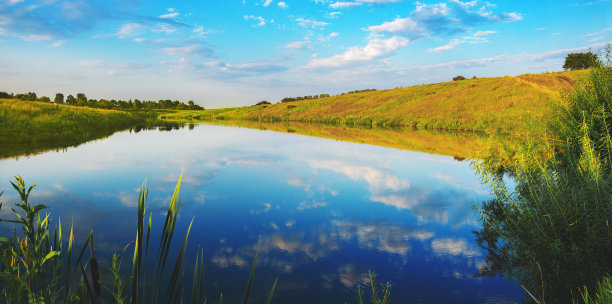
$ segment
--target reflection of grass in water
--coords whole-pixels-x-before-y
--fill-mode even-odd
[[[178,181],[168,209],[158,246],[149,246],[152,217],[150,212],[147,222],[145,208],[148,192],[145,183],[141,189],[138,202],[138,216],[136,238],[126,246],[122,253],[113,254],[111,265],[99,269],[94,253],[93,231],[91,231],[78,252],[74,238],[74,230],[71,226],[67,244],[63,238],[61,220],[58,226],[52,229],[49,224],[49,214],[40,214],[48,206],[42,205],[32,205],[28,199],[34,185],[27,188],[25,182],[19,176],[12,184],[19,194],[22,203],[16,203],[17,211],[13,210],[16,218],[12,220],[0,219],[2,221],[15,224],[15,232],[12,236],[0,237],[0,298],[6,303],[182,303],[184,296],[185,273],[183,263],[193,218],[178,251],[173,253],[172,242],[181,200],[179,194],[182,174]],[[205,303],[203,272],[203,251],[197,255],[193,273],[191,303]],[[123,258],[131,245],[134,245],[131,276],[125,278],[121,269]],[[257,263],[258,253],[254,259],[243,302],[248,302]],[[271,302],[276,285],[276,280],[269,293],[266,304]],[[91,258],[88,264],[84,257],[89,244]],[[153,270],[147,268],[149,257],[155,266]],[[17,236],[17,228],[22,228],[23,235]],[[109,280],[100,280],[100,274],[106,276]],[[173,264],[170,256],[176,256]],[[109,271],[100,273],[101,269]]]
[[[108,136],[117,131],[131,127],[137,124],[142,124],[146,122],[147,118],[145,114],[141,113],[87,108],[17,100],[0,99],[0,157],[25,154],[51,149],[63,148],[80,144],[87,141]]]
[[[236,126],[287,133],[291,133],[323,138],[333,139],[350,142],[360,143],[427,153],[453,156],[459,160],[475,157],[493,142],[506,147],[510,146],[510,139],[502,136],[489,136],[483,133],[433,130],[416,130],[412,128],[392,127],[385,128],[381,127],[341,126],[329,124],[290,122],[265,122],[237,120],[212,121],[209,123]]]
[[[490,133],[505,132],[516,134],[530,134],[541,137],[546,127],[541,122],[549,118],[548,103],[558,98],[560,92],[571,88],[576,80],[585,75],[585,71],[566,72],[539,74],[529,74],[513,77],[482,78],[423,85],[379,91],[354,93],[310,100],[245,107],[192,111],[163,115],[166,119],[199,120],[234,119],[245,120],[286,121],[333,123],[345,125],[359,125],[382,126],[396,125],[427,129],[449,129],[479,131]]]
[[[523,148],[523,153],[517,155],[514,162],[507,165],[499,172],[487,172],[486,168],[493,168],[485,161],[475,164],[487,181],[491,183],[496,199],[481,205],[482,227],[477,233],[477,241],[488,253],[485,266],[480,275],[501,275],[515,280],[531,293],[538,303],[568,303],[587,300],[588,294],[600,293],[588,298],[589,302],[604,303],[610,298],[610,286],[608,277],[612,272],[612,206],[612,140],[610,132],[612,123],[612,67],[591,71],[587,79],[577,87],[574,93],[565,96],[560,106],[554,110],[557,118],[551,129],[556,138],[565,139],[558,149],[528,145]],[[500,174],[506,172],[516,180],[517,186],[513,192],[507,191]],[[546,151],[550,153],[542,162],[541,151]]]

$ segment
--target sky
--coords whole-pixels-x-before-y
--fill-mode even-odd
[[[425,1],[385,0],[210,0],[188,1],[117,0],[95,1],[71,0],[0,0],[0,91],[19,93],[30,91],[53,98],[58,91],[65,95],[83,92],[90,98],[193,101],[207,108],[251,105],[263,100],[277,102],[284,97],[337,93],[368,88],[384,89],[447,81],[458,75],[469,77],[492,77],[562,70],[563,60],[568,53],[601,50],[612,38],[612,0],[525,1],[507,0],[473,1],[447,0]]]

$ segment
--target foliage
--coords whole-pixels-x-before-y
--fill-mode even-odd
[[[256,106],[261,105],[266,105],[271,104],[271,103],[265,100],[264,100],[262,101],[261,101],[255,104]]]
[[[56,93],[55,100],[54,98],[54,103],[59,104],[63,104],[64,102],[64,95],[61,93]]]
[[[582,302],[588,304],[607,304],[612,303],[612,277],[606,276],[597,286],[594,294],[590,294],[586,288],[582,291],[581,298]]]
[[[534,143],[525,146],[514,164],[508,166],[506,170],[516,181],[516,189],[511,192],[506,189],[502,175],[485,172],[486,160],[475,165],[492,187],[497,199],[482,204],[479,211],[482,218],[482,229],[476,232],[478,243],[489,253],[480,275],[499,275],[518,281],[539,302],[568,303],[596,290],[599,282],[612,272],[612,227],[608,221],[612,216],[612,141],[610,133],[612,126],[612,69],[607,67],[591,71],[586,79],[576,87],[575,92],[563,96],[563,102],[553,109],[555,120],[551,125],[550,131],[554,137],[563,140],[558,146],[548,146],[543,149]],[[541,150],[550,154],[541,158]]]
[[[585,53],[571,53],[566,56],[564,66],[563,64],[563,69],[568,70],[578,70],[590,68],[595,67],[601,67],[602,64],[600,60],[597,55],[590,51]]]
[[[458,81],[467,79],[463,76],[460,75],[455,77],[454,76],[453,81]]]
[[[50,213],[40,214],[48,207],[42,204],[32,205],[29,201],[29,196],[35,184],[27,188],[23,179],[17,176],[12,184],[20,195],[21,203],[15,203],[20,211],[12,210],[18,220],[0,219],[0,221],[15,224],[15,232],[12,237],[0,237],[0,295],[4,303],[184,303],[184,274],[183,263],[193,219],[189,226],[177,253],[171,255],[172,241],[181,203],[179,194],[182,177],[181,173],[172,196],[158,246],[152,246],[156,251],[149,254],[149,245],[152,222],[152,212],[147,221],[145,208],[148,192],[145,181],[139,194],[136,236],[135,241],[127,244],[121,253],[115,253],[107,272],[102,273],[109,280],[101,280],[97,260],[94,254],[93,232],[91,230],[77,255],[74,239],[74,230],[71,226],[67,248],[65,250],[61,223],[52,231],[50,227]],[[194,269],[191,303],[207,303],[203,291],[203,253],[198,253]],[[133,243],[132,273],[130,277],[124,277],[121,268],[123,258]],[[244,304],[248,302],[257,262],[256,254],[244,298]],[[91,259],[88,264],[83,258],[89,243]],[[152,271],[146,267],[150,256],[155,267]],[[276,281],[269,294],[267,303],[270,303],[276,286]],[[23,236],[17,234],[17,228],[21,228]],[[176,256],[173,262],[168,260],[170,256]]]

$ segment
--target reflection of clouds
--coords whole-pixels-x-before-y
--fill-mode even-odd
[[[302,202],[298,204],[297,210],[302,211],[309,209],[313,209],[315,208],[328,206],[326,202],[317,201],[313,201],[309,203],[307,202]]]
[[[134,207],[138,206],[138,194],[136,193],[129,193],[125,191],[121,191],[117,194],[109,193],[104,193],[94,192],[93,195],[99,197],[110,197],[118,199],[122,205],[129,207]]]
[[[219,250],[211,259],[212,263],[221,268],[226,268],[231,266],[235,266],[241,268],[248,266],[248,261],[244,257],[239,254],[233,252],[232,248],[224,247]]]
[[[359,284],[363,284],[364,285],[369,283],[369,279],[367,275],[362,271],[358,271],[356,264],[348,264],[339,267],[338,269],[337,276],[338,280],[347,288],[353,288]]]
[[[410,188],[410,182],[400,179],[396,176],[368,166],[362,166],[348,165],[340,161],[328,160],[310,160],[308,162],[311,167],[315,169],[327,169],[338,173],[342,173],[352,180],[357,180],[364,179],[369,185],[371,190],[375,190],[388,189],[396,191]]]
[[[409,240],[416,239],[423,241],[432,238],[434,233],[422,230],[410,230],[401,226],[384,223],[369,225],[354,221],[333,221],[340,236],[346,239],[356,238],[360,246],[366,248],[405,256],[409,252],[410,248]]]
[[[436,175],[437,179],[446,181],[447,184],[453,182],[454,188],[445,187],[431,188],[425,187],[419,184],[412,184],[408,181],[400,178],[390,172],[372,167],[347,164],[341,161],[333,160],[312,160],[307,161],[313,169],[325,169],[346,175],[349,179],[354,181],[363,180],[367,182],[370,193],[369,200],[402,210],[409,210],[421,220],[431,220],[442,223],[450,223],[455,224],[464,223],[466,218],[470,215],[472,200],[467,197],[472,190],[461,186],[457,178],[450,175]]]
[[[434,252],[438,255],[448,255],[459,256],[472,257],[479,256],[482,254],[473,246],[468,244],[466,240],[462,239],[445,238],[443,239],[437,239],[433,240],[431,245]]]

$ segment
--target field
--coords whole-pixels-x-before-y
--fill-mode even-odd
[[[490,133],[532,134],[536,136],[544,136],[549,110],[549,104],[560,99],[561,94],[573,88],[576,82],[589,72],[585,70],[538,74],[527,74],[514,77],[478,78],[377,91],[371,91],[339,95],[323,98],[265,105],[197,111],[185,111],[178,113],[162,115],[161,119],[174,120],[220,120],[225,119],[244,120],[318,122],[348,125],[391,126],[403,126],[424,129],[437,129],[475,131]]]
[[[144,124],[148,120],[147,115],[136,112],[128,112],[61,105],[39,102],[25,101],[10,99],[0,99],[0,157],[23,155],[46,150],[63,148],[80,144],[87,141],[108,136],[115,132],[140,124]]]

